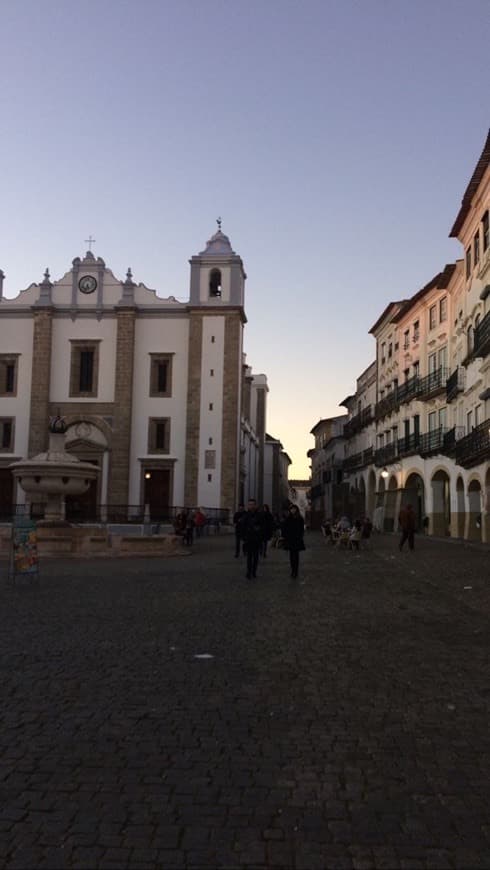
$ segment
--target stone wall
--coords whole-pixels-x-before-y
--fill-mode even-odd
[[[189,328],[188,372],[186,447],[184,499],[185,505],[192,506],[197,504],[198,496],[199,450],[200,426],[201,384],[203,322],[201,313],[193,311],[190,313]]]
[[[136,313],[134,308],[117,308],[116,373],[115,377],[114,428],[112,444],[112,459],[108,491],[108,500],[111,505],[127,504],[129,495],[129,474],[131,431],[134,356],[135,322]]]
[[[225,321],[224,362],[223,383],[223,412],[222,437],[221,493],[220,504],[222,508],[234,510],[238,497],[239,457],[239,438],[241,391],[241,371],[242,325],[240,312],[226,314]]]
[[[52,322],[52,310],[48,308],[34,312],[33,351],[32,374],[28,455],[31,457],[46,450],[48,445],[49,399],[51,372]]]

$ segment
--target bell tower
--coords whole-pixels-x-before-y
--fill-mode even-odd
[[[244,291],[246,276],[241,257],[234,252],[229,239],[221,230],[221,219],[217,219],[218,230],[208,241],[204,250],[191,258],[190,301],[191,306],[198,305],[220,306],[224,305],[244,307]]]
[[[185,506],[217,507],[234,510],[238,499],[240,443],[243,327],[246,320],[244,312],[244,288],[246,276],[241,258],[233,251],[229,238],[221,231],[221,219],[218,219],[218,230],[209,240],[204,250],[190,259],[191,273],[190,281],[188,375],[185,487]]]

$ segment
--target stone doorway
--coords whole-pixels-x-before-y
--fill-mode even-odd
[[[171,471],[168,469],[153,469],[144,470],[144,505],[149,507],[151,521],[162,521],[168,519],[170,502],[171,480]]]
[[[480,482],[476,479],[471,481],[468,488],[468,500],[469,504],[468,521],[468,525],[466,537],[469,540],[482,541],[482,494]]]

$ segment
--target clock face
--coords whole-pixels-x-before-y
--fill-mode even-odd
[[[93,293],[97,287],[97,280],[92,276],[84,276],[80,278],[78,285],[81,292],[87,294]]]

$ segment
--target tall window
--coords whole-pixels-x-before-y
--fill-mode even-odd
[[[150,418],[148,432],[148,453],[163,453],[168,454],[170,450],[170,418]]]
[[[468,328],[467,333],[467,352],[468,354],[472,353],[472,352],[474,348],[474,332],[473,327],[471,324]]]
[[[429,432],[433,432],[437,427],[437,415],[435,411],[429,413],[428,418],[428,422]]]
[[[413,327],[413,341],[414,343],[418,342],[420,334],[419,322],[418,320],[414,322]]]
[[[488,248],[490,244],[490,239],[489,216],[489,211],[487,210],[484,214],[482,219],[483,239],[483,251],[485,252]]]
[[[472,410],[471,410],[467,412],[466,419],[466,428],[467,434],[470,434],[473,428],[473,414]]]
[[[441,368],[446,368],[447,366],[447,347],[445,346],[441,348],[440,348],[438,352],[438,367]]]
[[[13,418],[0,418],[0,451],[5,451],[5,452],[13,450],[14,438],[13,439],[14,429],[14,422]]]
[[[386,344],[384,341],[381,345],[381,359],[382,365],[385,361],[386,357]]]
[[[12,355],[0,355],[0,396],[12,396],[16,395],[17,389],[17,357]]]
[[[429,329],[432,330],[436,327],[437,320],[436,317],[436,305],[434,305],[430,307],[429,312]]]
[[[150,353],[150,397],[158,397],[163,398],[172,396],[172,354],[164,354]]]
[[[446,407],[444,407],[440,409],[439,410],[438,414],[439,418],[439,427],[443,429],[447,428],[446,427],[447,417],[447,411]]]
[[[466,276],[467,280],[470,277],[471,273],[471,247],[469,247],[466,251],[465,259],[466,267]]]
[[[447,297],[442,297],[439,302],[439,320],[442,324],[447,318]]]
[[[417,361],[413,363],[413,375],[415,378],[419,377],[420,369],[420,365],[419,361]]]
[[[98,373],[99,341],[91,342],[72,340],[70,380],[70,397],[96,397],[98,390]]]
[[[410,340],[410,332],[411,331],[407,330],[404,333],[404,342],[403,346],[406,351],[409,348]]]
[[[474,261],[475,267],[479,263],[480,257],[480,241],[479,230],[474,237],[473,243]]]
[[[429,373],[434,373],[437,367],[437,357],[436,353],[433,353],[429,355],[428,359],[428,363]]]
[[[479,404],[475,407],[474,412],[474,422],[476,428],[482,420],[482,406],[483,405]]]

